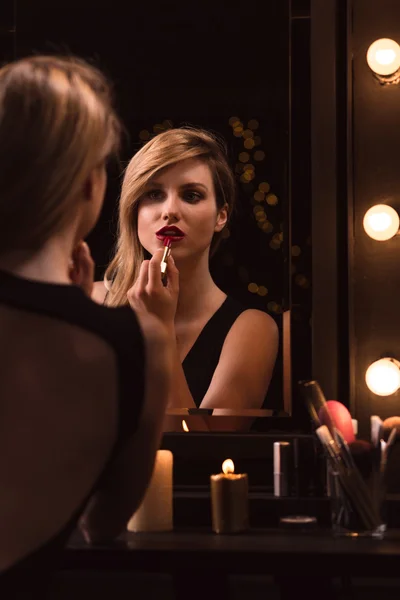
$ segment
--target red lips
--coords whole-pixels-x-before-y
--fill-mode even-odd
[[[185,236],[184,232],[181,231],[178,227],[174,226],[165,226],[155,233],[158,239],[164,242],[166,238],[170,238],[171,242],[181,241]]]

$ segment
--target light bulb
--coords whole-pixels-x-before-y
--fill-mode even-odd
[[[376,74],[385,77],[393,75],[400,69],[400,47],[398,43],[391,39],[385,38],[381,38],[371,44],[367,52],[367,62],[372,71]]]
[[[372,238],[378,241],[385,241],[395,236],[399,232],[400,220],[397,211],[388,205],[379,204],[372,207],[365,213],[363,221],[364,231]]]
[[[369,389],[375,394],[382,396],[387,396],[395,393],[400,388],[400,363],[396,359],[386,357],[372,363],[368,368],[365,375],[366,383]]]

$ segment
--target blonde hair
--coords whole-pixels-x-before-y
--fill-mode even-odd
[[[139,202],[149,181],[161,170],[188,159],[199,159],[209,166],[212,174],[218,210],[226,204],[229,218],[233,208],[235,197],[235,178],[227,162],[226,149],[222,141],[207,131],[186,127],[168,130],[156,136],[144,145],[131,160],[125,172],[121,192],[119,208],[118,237],[115,254],[105,273],[104,283],[108,291],[105,303],[112,307],[127,303],[127,293],[138,277],[140,266],[144,259],[144,249],[140,243],[137,230],[137,221]],[[220,241],[221,232],[215,233],[211,244],[210,255],[214,253]]]
[[[73,201],[91,170],[118,148],[120,135],[120,123],[112,107],[111,92],[105,77],[96,69],[78,58],[61,58],[53,56],[36,56],[19,60],[0,69],[0,253],[18,249],[34,250],[39,248],[53,235],[59,231],[73,216],[74,205]]]

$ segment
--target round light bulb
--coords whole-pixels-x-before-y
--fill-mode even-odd
[[[392,358],[383,358],[376,361],[369,366],[365,375],[366,383],[369,389],[375,394],[381,396],[387,396],[396,392],[400,386],[400,363],[396,360]]]
[[[363,226],[366,233],[372,238],[378,241],[386,241],[393,237],[398,233],[400,225],[400,220],[397,211],[388,205],[379,204],[372,207],[365,213],[363,221]]]
[[[393,75],[400,67],[400,47],[398,43],[391,39],[385,38],[381,38],[371,44],[367,52],[367,62],[372,71],[378,75],[387,76]]]

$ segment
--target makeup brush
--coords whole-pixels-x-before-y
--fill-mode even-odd
[[[345,496],[344,502],[347,506],[351,505],[350,512],[354,514],[356,519],[360,519],[367,530],[373,530],[380,525],[380,517],[376,510],[374,501],[368,487],[356,465],[343,433],[339,428],[343,427],[350,441],[355,439],[351,416],[344,405],[334,407],[334,411],[339,427],[335,428],[334,418],[330,413],[330,409],[320,386],[316,380],[300,381],[299,386],[307,404],[308,409],[316,427],[316,433],[325,451],[332,472],[337,474],[338,480]],[[324,418],[332,429],[332,433],[327,425],[321,425],[320,418]]]
[[[303,380],[298,382],[299,387],[304,398],[310,415],[313,421],[315,427],[318,428],[321,424],[319,416],[319,411],[322,406],[326,403],[326,399],[318,382],[314,380]]]
[[[394,428],[397,430],[399,438],[400,438],[400,417],[398,416],[393,416],[386,419],[382,422],[382,431],[381,438],[387,441],[391,433],[391,432]]]
[[[164,241],[164,251],[161,263],[161,279],[164,286],[168,285],[167,284],[167,260],[171,253],[171,249],[172,241],[170,237],[166,237]]]
[[[384,436],[387,440],[387,442],[382,440],[382,449],[380,465],[380,473],[387,492],[391,494],[396,494],[400,493],[400,432],[395,425],[390,431],[390,435],[386,435],[390,428],[386,427],[384,429]],[[395,424],[398,417],[393,417],[386,420],[388,423]]]
[[[381,477],[382,477],[388,493],[395,494],[400,493],[400,416],[393,416],[384,420],[382,424],[382,439],[381,443],[382,447],[380,466]]]
[[[353,421],[349,411],[342,403],[334,400],[327,401],[323,392],[319,384],[315,379],[308,381],[300,381],[299,385],[308,407],[308,409],[316,427],[322,425],[326,425],[334,437],[335,429],[341,432],[346,442],[349,443],[355,440]]]
[[[376,415],[372,415],[370,418],[370,422],[371,440],[372,444],[377,448],[378,447],[383,436],[383,423],[380,417]]]

